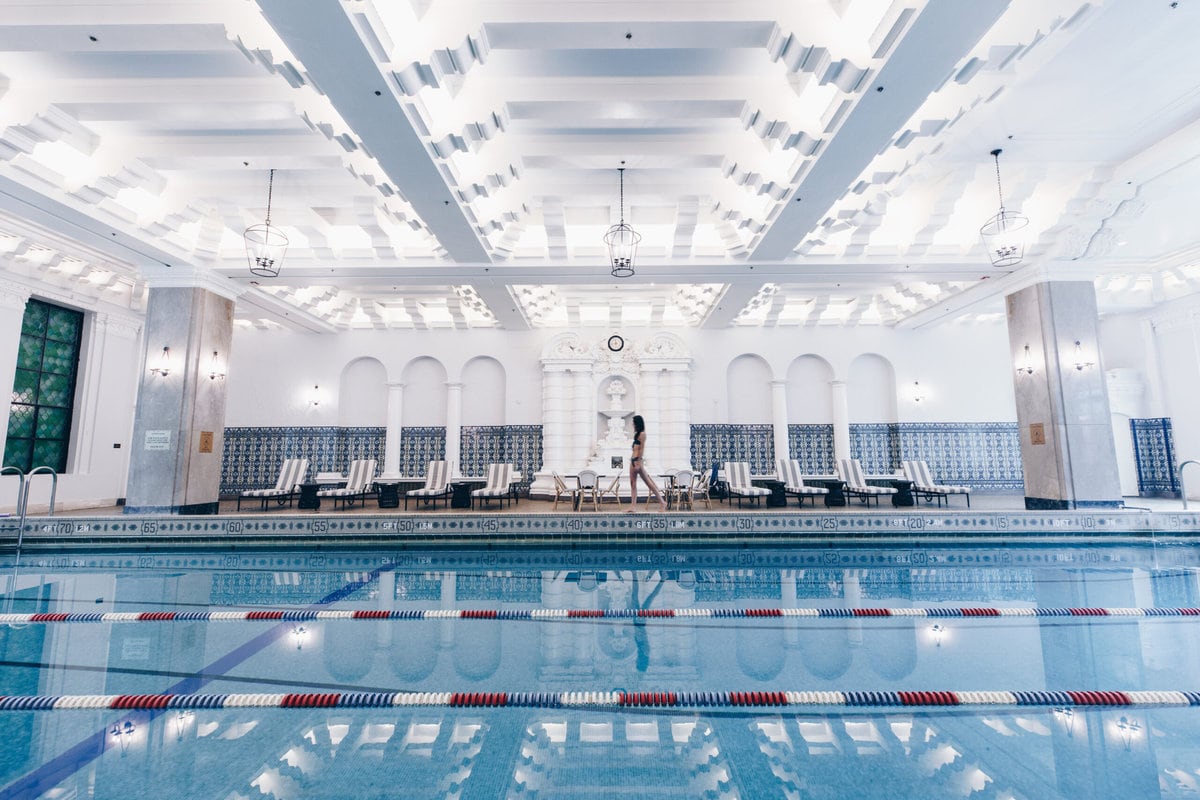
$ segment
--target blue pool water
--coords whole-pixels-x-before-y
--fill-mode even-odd
[[[1102,616],[1103,610],[1200,607],[1200,555],[1191,544],[980,547],[938,543],[934,546],[699,550],[442,551],[174,552],[27,554],[5,569],[0,646],[0,697],[68,698],[58,704],[87,705],[87,696],[171,694],[231,698],[220,708],[0,710],[0,797],[127,797],[155,792],[188,798],[411,797],[415,798],[636,797],[784,798],[893,797],[966,798],[1191,797],[1200,792],[1200,708],[1188,706],[988,705],[903,707],[878,703],[734,706],[726,692],[967,692],[1200,691],[1200,616]],[[442,702],[386,707],[278,708],[278,694],[422,693],[529,693],[522,707],[451,707]],[[716,702],[668,707],[617,707],[603,700],[612,692],[711,693]],[[770,611],[888,609],[893,616],[755,616],[746,609]],[[110,614],[175,613],[172,621],[114,621]],[[1086,615],[1011,616],[1017,609],[1077,609]],[[29,621],[32,614],[92,615],[89,621]],[[385,619],[333,618],[331,611],[377,612]],[[578,707],[560,707],[564,693],[589,693]],[[248,612],[281,612],[296,619],[247,619]],[[1003,616],[958,616],[960,608],[988,609]],[[501,618],[468,619],[446,614],[457,610]],[[601,616],[566,617],[552,612],[602,612]]]

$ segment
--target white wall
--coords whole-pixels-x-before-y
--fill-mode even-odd
[[[793,371],[793,363],[806,354],[825,360],[834,380],[849,380],[851,362],[863,354],[875,354],[888,363],[895,374],[894,398],[878,398],[878,387],[870,385],[867,409],[894,408],[898,421],[979,422],[1015,421],[1012,366],[1009,362],[1007,333],[1003,322],[908,331],[885,328],[831,329],[672,329],[693,353],[692,395],[693,423],[771,422],[769,386],[763,386],[762,413],[740,412],[730,415],[730,368],[741,355],[756,354],[766,363],[765,379],[792,380],[809,373]],[[315,408],[306,404],[313,385],[336,387],[344,366],[361,357],[372,357],[384,365],[388,381],[404,381],[405,371],[419,359],[432,359],[444,369],[445,381],[464,382],[464,413],[472,408],[469,424],[541,424],[541,350],[545,342],[562,331],[355,331],[327,336],[237,329],[229,369],[227,426],[337,425],[336,395]],[[470,394],[479,377],[464,370],[468,362],[485,355],[502,365],[504,378],[504,420],[496,422],[488,401],[476,401]],[[444,425],[444,412],[434,407],[440,394],[430,385],[422,392],[409,385],[404,390],[404,424]],[[788,419],[793,422],[828,422],[826,400],[788,398],[789,409],[812,406],[811,418]],[[624,332],[628,348],[635,348],[651,334],[633,329]],[[600,347],[610,330],[596,329],[582,332]],[[919,381],[926,399],[918,404],[911,400],[912,381]],[[826,389],[807,385],[803,392],[819,396]]]

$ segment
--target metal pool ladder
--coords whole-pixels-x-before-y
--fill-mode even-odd
[[[1191,459],[1180,462],[1177,468],[1177,474],[1179,481],[1184,510],[1188,510],[1188,498],[1183,476],[1184,468],[1190,464],[1196,464],[1200,465],[1200,461]]]

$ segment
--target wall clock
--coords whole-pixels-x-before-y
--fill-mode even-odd
[[[615,335],[610,336],[607,342],[607,345],[610,351],[615,352],[620,352],[624,346],[624,339],[619,335],[613,334]]]

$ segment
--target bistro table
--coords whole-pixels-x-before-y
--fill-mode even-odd
[[[806,483],[810,483],[815,486],[820,486],[827,489],[828,493],[824,495],[824,503],[826,507],[843,507],[847,505],[847,501],[844,492],[845,482],[839,479],[817,479],[807,480],[806,478]]]
[[[299,483],[299,496],[297,502],[297,508],[303,510],[319,510],[320,506],[320,499],[318,492],[324,484],[313,482]]]

